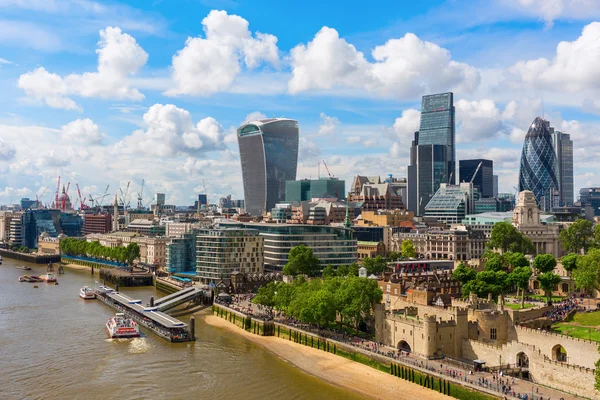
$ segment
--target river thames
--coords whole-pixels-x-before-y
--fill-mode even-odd
[[[105,327],[106,320],[115,313],[99,301],[79,299],[79,290],[83,285],[94,286],[98,276],[92,277],[88,270],[74,270],[66,268],[64,275],[58,275],[59,285],[18,282],[18,277],[24,273],[44,275],[46,267],[29,264],[33,271],[22,271],[15,268],[23,262],[6,259],[0,269],[0,399],[260,399],[360,399],[358,395],[324,382],[290,365],[263,348],[234,333],[205,324],[200,317],[196,319],[196,342],[171,344],[144,330],[142,339],[108,339]],[[123,288],[122,292],[147,303],[151,295],[157,298],[165,296],[151,287],[137,289]],[[187,323],[190,317],[180,317]]]

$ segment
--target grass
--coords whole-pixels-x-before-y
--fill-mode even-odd
[[[535,295],[529,295],[525,296],[528,297],[542,301],[544,301],[544,303],[547,299],[545,295],[533,294]],[[551,299],[551,301],[555,302],[559,302],[565,299],[565,297],[557,296],[552,296]]]
[[[592,312],[590,313],[577,313],[567,322],[562,322],[552,326],[553,330],[560,333],[576,338],[592,340],[593,341],[600,342],[600,331],[595,328],[600,325],[600,312]]]
[[[521,304],[515,304],[509,303],[511,304],[505,304],[505,306],[510,308],[514,310],[520,310],[521,308]],[[536,307],[537,307],[537,305],[526,303],[525,304],[525,309]]]

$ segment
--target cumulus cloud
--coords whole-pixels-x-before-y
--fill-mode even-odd
[[[207,151],[223,149],[224,129],[213,117],[205,117],[194,126],[190,113],[186,110],[177,107],[171,104],[154,104],[143,116],[144,129],[137,130],[116,145],[119,150],[125,153],[134,153],[141,152],[148,155],[165,156],[171,156],[179,154],[187,154],[198,155]]]
[[[495,101],[488,99],[483,99],[479,101],[469,101],[461,99],[455,103],[457,124],[457,142],[467,142],[487,140],[495,137],[502,133],[504,126],[502,120],[502,113],[496,106]]]
[[[348,136],[347,138],[347,142],[350,144],[356,144],[361,142],[361,137],[359,136]]]
[[[340,36],[335,29],[323,27],[308,44],[300,44],[291,50],[292,78],[287,85],[291,94],[312,90],[327,90],[335,88],[346,88],[364,90],[379,95],[402,98],[418,95],[426,91],[440,91],[450,89],[470,92],[479,85],[480,79],[478,71],[467,64],[452,60],[449,51],[433,43],[423,41],[410,32],[398,39],[390,39],[383,45],[375,47],[371,52],[374,62],[369,62],[363,54]]]
[[[414,137],[414,133],[419,130],[420,120],[420,111],[413,109],[407,109],[403,110],[401,116],[395,119],[393,126],[393,131],[398,139],[401,140],[412,141]]]
[[[2,139],[0,139],[0,160],[4,161],[8,161],[13,159],[14,158],[16,154],[16,150],[14,145]]]
[[[25,187],[21,188],[5,187],[4,190],[0,191],[0,197],[15,197],[13,196],[21,197],[29,194],[33,192],[29,189]]]
[[[69,142],[76,142],[89,145],[101,144],[107,135],[99,132],[99,127],[91,119],[87,118],[85,119],[76,119],[61,127],[61,134],[63,139]]]
[[[299,144],[299,162],[307,159],[311,159],[317,157],[321,154],[320,150],[316,143],[304,137],[300,137]]]
[[[266,119],[268,118],[266,115],[259,111],[255,111],[246,115],[245,119],[239,124],[241,125],[245,124],[251,121]]]
[[[581,35],[573,42],[563,41],[558,44],[555,57],[551,60],[543,57],[535,60],[519,61],[508,70],[508,82],[517,85],[525,84],[537,89],[573,92],[589,89],[598,89],[600,85],[600,69],[596,68],[600,57],[600,47],[598,43],[600,39],[600,22],[592,22],[583,28]]]
[[[18,87],[24,90],[27,95],[43,102],[50,107],[57,108],[80,110],[80,106],[68,96],[76,95],[83,97],[92,97],[140,100],[145,97],[138,90],[130,86],[129,78],[138,72],[140,68],[144,66],[148,58],[148,54],[139,46],[133,37],[123,32],[117,27],[108,27],[100,31],[100,39],[96,52],[98,56],[98,67],[97,72],[88,72],[81,74],[72,74],[65,77],[48,72],[43,66],[19,76]]]
[[[335,117],[328,116],[321,111],[320,116],[322,123],[319,127],[318,131],[318,135],[328,135],[334,133],[336,129],[340,124],[339,118]]]
[[[57,152],[53,150],[49,150],[37,156],[35,164],[39,169],[56,168],[64,167],[70,165],[70,160],[66,156],[64,152]]]
[[[238,74],[242,71],[242,63],[249,69],[255,68],[264,62],[270,63],[277,68],[279,60],[276,36],[257,32],[254,36],[248,29],[249,24],[247,20],[236,15],[230,15],[223,11],[212,10],[202,21],[205,37],[188,38],[184,48],[180,50],[172,57],[172,78],[174,82],[174,87],[166,91],[166,95],[209,95],[229,88]]]
[[[554,20],[564,17],[574,19],[586,19],[600,16],[600,9],[596,0],[503,0],[504,2],[533,16],[543,18],[549,28],[553,24]]]

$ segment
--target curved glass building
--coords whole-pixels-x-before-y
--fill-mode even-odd
[[[299,142],[299,129],[297,120],[281,118],[273,118],[248,122],[240,127],[237,132],[241,163],[246,211],[252,215],[260,215],[274,207],[277,202],[285,201],[285,181],[296,179]]]
[[[558,178],[558,164],[551,133],[550,123],[538,116],[533,122],[528,131],[525,138],[522,152],[519,177],[519,191],[529,190],[533,192],[540,207],[544,210],[550,210],[554,203],[553,198],[558,192],[560,188]]]

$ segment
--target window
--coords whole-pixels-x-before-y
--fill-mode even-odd
[[[491,328],[490,331],[490,339],[492,340],[496,340],[497,338],[497,332],[496,328]]]

